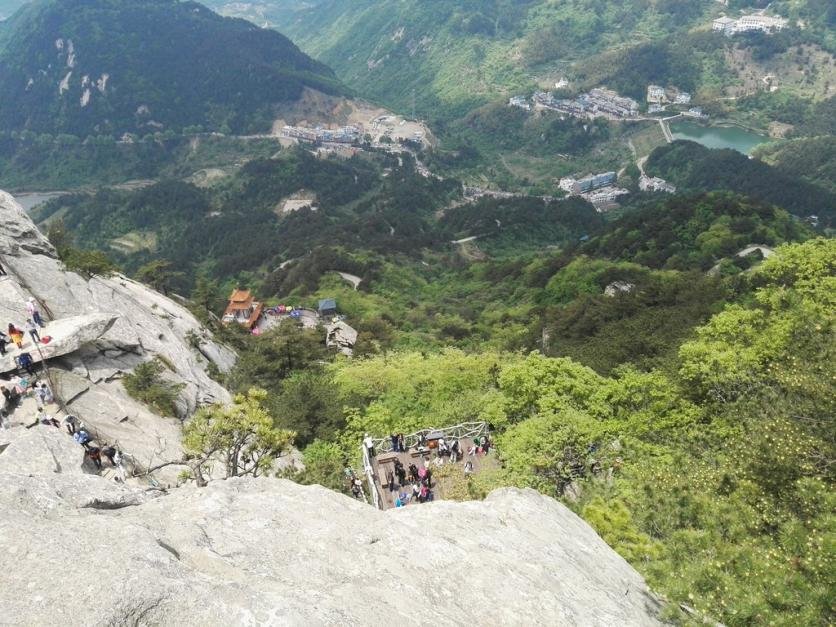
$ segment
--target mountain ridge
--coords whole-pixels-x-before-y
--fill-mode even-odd
[[[334,94],[345,91],[328,68],[304,55],[292,42],[275,31],[260,28],[247,21],[219,16],[199,3],[168,0],[149,0],[140,4],[120,0],[38,0],[24,6],[0,28],[0,87],[6,95],[0,105],[0,130],[74,135],[79,136],[137,134],[194,129],[245,132],[269,130],[279,105],[297,100],[306,86]]]

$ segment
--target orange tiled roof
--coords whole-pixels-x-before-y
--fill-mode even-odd
[[[240,303],[249,302],[252,298],[250,290],[234,289],[229,299],[231,303]]]

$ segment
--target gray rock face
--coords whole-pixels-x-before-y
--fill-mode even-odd
[[[58,320],[51,324],[48,335],[52,340],[47,344],[35,344],[33,339],[27,332],[22,348],[18,349],[13,345],[7,346],[7,354],[0,357],[0,372],[16,371],[15,356],[28,351],[34,363],[51,359],[55,357],[69,354],[78,350],[84,345],[101,337],[117,319],[117,314],[88,314]]]
[[[55,456],[66,461],[80,451],[66,435],[44,426],[0,454],[8,457],[0,472],[0,569],[15,576],[5,578],[0,593],[4,625],[146,624],[179,625],[297,624],[402,625],[442,624],[656,626],[658,605],[640,576],[581,520],[558,502],[534,492],[509,489],[493,492],[485,502],[439,502],[383,512],[320,487],[308,487],[273,479],[238,479],[211,483],[207,488],[179,488],[162,497],[84,474],[69,462],[67,472],[56,473],[49,463],[27,466],[28,474],[14,472],[22,457]]]
[[[42,313],[51,320],[41,334],[63,336],[62,327],[71,319],[82,321],[106,321],[94,341],[70,351],[72,340],[62,339],[67,354],[49,363],[56,374],[56,392],[67,401],[69,410],[79,415],[87,425],[110,442],[118,441],[121,447],[143,465],[151,465],[181,458],[180,421],[202,404],[230,401],[229,393],[206,374],[210,363],[225,373],[235,364],[236,355],[228,348],[213,341],[211,334],[182,306],[150,289],[123,276],[85,279],[64,269],[53,248],[10,195],[0,191],[0,264],[7,274],[0,277],[0,323],[4,326],[11,321],[21,327],[26,317],[25,303],[31,294],[44,306]],[[183,387],[178,404],[178,417],[161,418],[126,394],[119,379],[138,364],[159,355],[172,369],[166,376]],[[84,336],[83,340],[94,339],[92,331]]]

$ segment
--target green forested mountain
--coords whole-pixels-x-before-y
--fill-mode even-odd
[[[776,37],[747,36],[731,41],[709,30],[712,17],[749,8],[749,3],[678,0],[263,0],[253,4],[213,0],[212,7],[287,31],[318,63],[307,58],[280,35],[174,0],[36,0],[0,30],[0,183],[60,185],[147,178],[144,186],[90,187],[55,198],[32,212],[68,267],[92,275],[118,268],[155,288],[190,296],[191,308],[241,355],[231,373],[213,373],[236,393],[260,386],[274,426],[293,431],[307,468],[292,478],[343,490],[364,432],[379,436],[482,419],[492,426],[496,467],[469,477],[446,464],[444,498],[475,499],[500,486],[530,487],[563,499],[666,596],[671,624],[826,625],[834,624],[834,402],[836,247],[830,235],[836,202],[833,179],[832,4],[821,0],[776,0],[768,8],[794,22]],[[547,86],[566,74],[569,93],[604,84],[641,100],[648,81],[689,89],[715,120],[741,115],[759,130],[776,121],[789,138],[762,146],[753,157],[682,141],[668,143],[658,120],[576,119],[551,111],[507,107],[507,93]],[[439,146],[365,142],[330,157],[327,146],[281,146],[274,138],[230,136],[266,128],[280,102],[296,98],[304,85],[338,92],[337,79],[319,62],[326,62],[362,96],[407,111],[429,118]],[[243,285],[268,305],[313,306],[328,297],[358,334],[351,359],[326,347],[323,328],[305,329],[288,320],[259,336],[216,322],[230,290]],[[621,206],[603,214],[581,197],[563,197],[559,177],[617,170]],[[676,194],[639,191],[640,167],[677,185]],[[468,197],[460,181],[528,193]],[[759,86],[774,67],[797,80],[773,90]]]
[[[670,600],[668,617],[687,624],[680,602],[724,624],[827,624],[831,618],[833,511],[833,302],[836,255],[833,245],[777,204],[730,191],[635,196],[618,216],[603,216],[577,198],[546,202],[537,196],[466,200],[457,181],[422,176],[411,157],[371,151],[346,160],[317,158],[297,148],[251,162],[208,187],[170,179],[137,191],[107,190],[58,198],[37,211],[67,264],[92,267],[72,246],[96,247],[157,288],[191,292],[194,310],[211,322],[233,285],[244,284],[269,304],[313,305],[330,296],[359,335],[352,360],[335,355],[324,346],[321,332],[286,324],[258,337],[224,326],[216,331],[240,351],[240,363],[224,382],[239,392],[256,385],[269,390],[265,402],[277,426],[295,431],[307,468],[295,479],[342,489],[344,465],[353,463],[363,432],[382,434],[481,419],[492,425],[500,466],[468,479],[451,475],[457,498],[480,498],[497,486],[531,487],[563,498]],[[285,211],[287,198],[308,199],[311,207]],[[775,248],[773,257],[744,251],[753,243]],[[361,281],[356,290],[338,272],[355,274]]]
[[[240,132],[269,130],[277,106],[298,99],[304,86],[331,92],[341,90],[330,69],[306,56],[286,38],[274,31],[257,28],[249,22],[221,17],[197,3],[168,0],[38,0],[28,4],[0,27],[0,131],[29,131],[80,136],[97,135],[145,134],[168,130],[179,131],[187,127]]]
[[[768,146],[759,151],[757,156],[766,162],[775,166],[784,173],[824,187],[836,193],[836,138],[832,135],[818,137],[798,139],[790,142],[777,144]]]
[[[793,166],[785,163],[782,167],[773,167],[762,161],[748,158],[740,152],[728,149],[718,150],[709,149],[693,142],[677,141],[653,150],[646,163],[648,172],[671,181],[681,190],[690,192],[722,189],[744,193],[768,203],[780,206],[801,217],[816,215],[827,225],[832,222],[836,208],[836,197],[830,189],[830,181],[816,171],[830,167],[831,161],[826,150],[813,148],[825,148],[821,143],[811,144],[806,160],[807,168],[801,160]]]
[[[414,92],[418,115],[461,114],[510,90],[534,86],[538,70],[548,64],[565,65],[591,53],[638,38],[654,37],[671,30],[684,28],[705,12],[705,7],[669,0],[649,4],[640,0],[613,3],[578,0],[558,3],[541,0],[467,0],[455,2],[432,1],[324,0],[287,16],[287,2],[264,3],[284,8],[275,25],[311,54],[334,68],[338,75],[367,96],[409,112]],[[226,3],[213,1],[212,6],[223,8]]]
[[[629,0],[609,3],[601,0],[461,0],[453,3],[436,0],[318,0],[304,3],[293,0],[269,0],[255,4],[210,0],[208,5],[224,13],[247,17],[260,24],[268,23],[296,41],[305,51],[334,68],[339,77],[368,97],[407,113],[416,102],[416,114],[427,119],[449,119],[517,90],[527,90],[538,84],[549,89],[560,76],[572,78],[573,88],[603,83],[640,99],[648,82],[675,86],[695,93],[703,104],[711,104],[724,113],[734,110],[734,102],[720,97],[752,94],[750,75],[776,74],[788,79],[798,65],[809,70],[798,80],[782,80],[781,89],[814,101],[832,94],[832,55],[836,49],[832,3],[813,0],[772,2],[769,11],[788,17],[792,26],[777,36],[765,37],[753,33],[730,40],[710,31],[710,20],[724,12],[736,15],[747,7],[675,0]],[[799,19],[805,29],[794,28]]]

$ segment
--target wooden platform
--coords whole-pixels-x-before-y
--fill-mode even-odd
[[[402,490],[398,484],[396,475],[396,491],[391,493],[385,480],[388,469],[394,471],[394,460],[399,459],[407,471],[411,463],[420,468],[423,464],[425,459],[429,459],[432,475],[434,500],[444,500],[444,480],[437,477],[439,469],[436,463],[437,455],[435,450],[420,452],[414,448],[410,448],[406,452],[400,453],[388,452],[377,455],[371,462],[375,478],[375,484],[380,496],[383,509],[389,509],[394,507],[398,492]],[[488,455],[483,454],[467,456],[467,452],[473,445],[473,440],[469,438],[463,438],[459,440],[462,450],[462,457],[454,464],[460,473],[464,474],[464,465],[466,461],[471,461],[473,465],[473,475],[488,468],[494,468],[498,466],[495,450],[491,449]],[[402,489],[411,495],[412,487],[407,477],[407,486]],[[444,466],[448,466],[452,463],[449,457],[441,457],[444,461]],[[422,505],[417,502],[410,502],[409,506]]]

